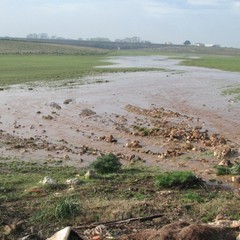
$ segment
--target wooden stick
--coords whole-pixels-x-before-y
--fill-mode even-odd
[[[134,221],[143,221],[154,220],[152,219],[163,217],[162,213],[157,215],[154,215],[146,217],[142,217],[132,218],[121,220],[114,221],[102,222],[91,223],[87,224],[85,223],[75,227],[72,228],[74,229],[91,228],[93,228],[100,225],[110,226],[114,225],[123,224],[127,224]]]

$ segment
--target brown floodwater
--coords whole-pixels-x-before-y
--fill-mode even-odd
[[[115,126],[131,125],[136,120],[137,116],[125,110],[125,105],[130,104],[143,108],[162,107],[187,115],[196,119],[202,127],[221,134],[237,144],[240,144],[240,103],[231,100],[232,96],[222,96],[222,90],[240,83],[240,72],[227,72],[218,70],[194,67],[178,66],[179,60],[173,60],[166,57],[139,57],[115,57],[108,60],[115,63],[109,67],[149,67],[159,68],[159,71],[124,73],[115,73],[86,77],[85,80],[89,82],[103,81],[105,83],[95,83],[83,85],[77,84],[78,80],[74,80],[75,86],[66,87],[59,82],[56,86],[36,85],[30,89],[29,85],[16,85],[0,92],[0,130],[19,138],[31,138],[44,140],[52,144],[59,144],[64,140],[66,145],[71,149],[76,149],[80,146],[87,145],[97,149],[101,148],[101,152],[120,152],[126,154],[134,154],[123,145],[129,141],[139,138],[121,130]],[[1,156],[14,156],[18,158],[35,160],[52,158],[62,160],[64,155],[68,154],[70,159],[67,164],[85,166],[96,157],[75,152],[37,150],[11,149],[2,143],[0,150]],[[155,140],[139,137],[144,149],[156,152],[165,149]],[[117,144],[112,144],[99,140],[99,138],[110,134],[119,140]],[[79,116],[82,110],[87,108],[93,110],[97,114],[86,117]],[[135,154],[140,154],[149,163],[153,162],[155,164],[157,160],[145,153],[136,151]],[[52,102],[59,104],[62,108],[58,110],[51,106]],[[69,104],[64,104],[65,99],[73,99]],[[170,161],[169,168],[173,168],[176,164]],[[49,115],[54,119],[49,120],[45,118]]]

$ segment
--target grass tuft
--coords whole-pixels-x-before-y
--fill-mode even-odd
[[[121,168],[121,164],[118,158],[114,154],[110,153],[97,158],[90,166],[92,168],[98,173],[102,174],[106,174],[118,172]]]
[[[161,188],[170,188],[174,187],[187,188],[195,187],[200,184],[200,180],[191,172],[185,171],[176,171],[174,172],[166,173],[162,173],[157,176],[156,179],[156,185]]]

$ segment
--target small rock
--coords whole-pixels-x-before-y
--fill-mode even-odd
[[[48,105],[58,110],[62,109],[60,108],[62,107],[58,104],[54,102],[53,102]]]
[[[74,101],[72,100],[74,99],[67,99],[66,100],[65,99],[63,103],[65,104],[68,104]]]
[[[133,141],[126,143],[125,146],[131,148],[140,148],[143,146],[141,146],[139,141],[137,140],[133,140]]]
[[[68,156],[67,154],[63,156],[63,159],[66,160],[70,160],[69,154]]]
[[[83,109],[79,115],[80,116],[89,116],[94,115],[97,113],[95,112],[90,109],[86,108],[87,109]]]
[[[3,233],[4,235],[8,235],[12,234],[17,231],[21,229],[22,229],[22,228],[25,223],[25,221],[18,221],[18,222],[7,225],[6,224],[3,228]]]
[[[68,240],[72,239],[77,240],[83,240],[77,233],[70,229],[72,228],[69,227],[67,227],[63,229],[54,234],[52,237],[45,239],[48,240]]]
[[[44,185],[56,186],[57,184],[57,182],[55,180],[48,176],[45,176],[42,182],[41,180],[40,183],[42,183]]]
[[[90,170],[85,174],[85,178],[88,179],[92,179],[97,177],[97,175],[95,171],[91,170]]]
[[[240,176],[233,176],[232,178],[232,182],[236,183],[240,183]]]
[[[114,143],[112,142],[116,143],[117,141],[112,135],[108,135],[110,136],[105,137],[105,141],[108,142]]]
[[[231,167],[233,165],[230,160],[224,160],[226,159],[223,160],[217,165],[222,166]]]
[[[47,116],[42,116],[43,119],[48,120],[52,120],[54,118],[50,115],[45,115]]]
[[[68,185],[77,185],[81,182],[80,181],[78,178],[75,178],[71,179],[67,179],[66,182]]]

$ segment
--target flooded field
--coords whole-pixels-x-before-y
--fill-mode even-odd
[[[49,87],[45,86],[14,86],[0,92],[0,125],[1,139],[0,152],[2,156],[8,157],[12,156],[24,160],[49,162],[79,166],[86,166],[100,154],[112,152],[120,156],[123,162],[139,161],[152,165],[161,165],[163,169],[191,169],[202,176],[206,176],[206,169],[210,169],[220,161],[208,152],[213,152],[214,145],[204,150],[206,152],[183,150],[181,156],[172,156],[166,159],[161,157],[165,152],[172,148],[176,141],[170,141],[169,136],[165,137],[154,134],[141,134],[140,127],[146,130],[164,127],[172,128],[173,124],[188,126],[198,129],[209,134],[216,133],[226,139],[233,149],[238,149],[240,140],[240,103],[234,101],[228,96],[224,96],[220,93],[228,86],[233,86],[240,82],[240,73],[183,66],[178,65],[180,60],[167,59],[167,57],[112,57],[108,61],[116,63],[108,67],[150,67],[159,68],[159,71],[108,74],[97,76],[90,76],[85,79],[96,83],[84,85],[75,85]],[[150,116],[143,111],[160,111],[163,117]],[[195,141],[193,148],[202,147],[200,142]],[[128,146],[132,143],[138,143],[138,146]],[[189,158],[193,161],[185,161]]]

